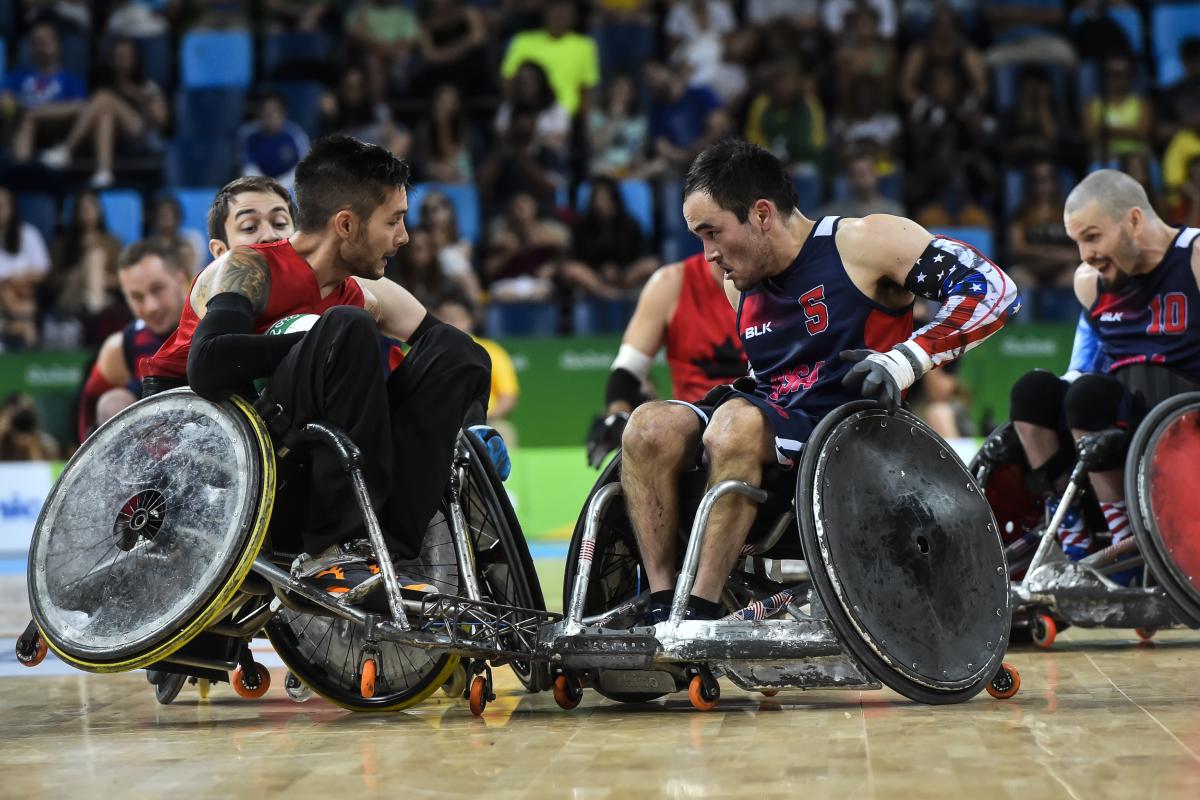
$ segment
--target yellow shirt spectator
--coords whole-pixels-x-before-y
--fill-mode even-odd
[[[1200,134],[1192,130],[1182,130],[1173,137],[1168,145],[1164,154],[1162,166],[1164,183],[1169,190],[1176,191],[1180,189],[1187,180],[1187,167],[1192,158],[1200,155]]]
[[[560,105],[573,117],[579,108],[581,90],[598,86],[600,69],[596,44],[590,37],[572,32],[556,37],[543,30],[532,30],[519,33],[512,39],[500,70],[505,80],[513,77],[522,63],[532,61],[544,69]]]
[[[512,359],[500,344],[492,340],[480,337],[473,337],[476,342],[486,350],[491,359],[491,384],[489,400],[489,422],[505,418],[515,406],[519,390],[517,375]]]

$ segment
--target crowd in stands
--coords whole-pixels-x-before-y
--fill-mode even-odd
[[[286,183],[314,137],[342,131],[386,147],[413,162],[409,245],[397,254],[387,273],[434,306],[452,290],[492,334],[618,331],[639,287],[659,264],[699,250],[679,215],[681,175],[697,151],[724,136],[742,136],[774,151],[794,175],[801,210],[810,216],[896,213],[979,246],[1012,271],[1030,297],[1031,319],[1074,319],[1069,284],[1078,256],[1062,225],[1063,193],[1092,167],[1111,164],[1138,176],[1169,223],[1200,225],[1200,3],[1088,0],[363,0],[24,0],[0,0],[0,349],[92,347],[127,320],[114,279],[119,247],[142,236],[157,238],[198,270],[209,260],[203,214],[217,187],[239,174],[266,174]]]

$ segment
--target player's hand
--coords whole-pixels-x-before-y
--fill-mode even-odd
[[[496,429],[486,425],[474,425],[467,430],[478,439],[484,446],[495,468],[499,478],[503,481],[507,480],[511,473],[511,462],[506,443],[501,435]]]
[[[852,389],[859,389],[864,398],[876,401],[890,413],[895,412],[901,402],[901,393],[898,385],[886,367],[882,364],[870,359],[871,355],[877,355],[875,351],[868,349],[842,351],[839,355],[840,359],[846,362],[857,362],[842,380],[843,386]]]
[[[620,446],[622,435],[629,418],[629,414],[625,412],[618,412],[605,416],[599,415],[594,419],[589,429],[586,442],[588,463],[592,468],[599,469],[605,457]]]

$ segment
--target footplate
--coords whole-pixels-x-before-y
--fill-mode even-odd
[[[624,633],[590,632],[585,634],[558,637],[549,644],[556,661],[565,667],[588,669],[613,669],[650,670],[656,657],[661,651],[660,643],[654,636]]]

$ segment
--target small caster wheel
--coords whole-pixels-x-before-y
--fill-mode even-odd
[[[1034,644],[1041,649],[1050,649],[1052,646],[1057,634],[1057,626],[1053,618],[1045,614],[1040,614],[1035,617],[1031,629],[1031,633]]]
[[[158,703],[164,705],[169,705],[178,697],[187,679],[186,675],[156,671],[158,679],[155,683],[155,696]]]
[[[719,684],[715,681],[710,679],[706,680],[703,675],[694,675],[691,680],[688,691],[689,699],[694,708],[700,711],[710,711],[716,707],[720,696]]]
[[[255,676],[246,675],[240,664],[234,671],[231,680],[235,693],[244,698],[253,699],[262,697],[269,689],[271,680],[269,670],[262,664],[254,662]]]
[[[360,668],[360,692],[362,697],[368,699],[374,696],[376,687],[377,671],[377,666],[376,659],[370,655],[363,658]]]
[[[482,715],[487,705],[489,699],[488,694],[487,679],[482,675],[476,675],[471,683],[469,695],[469,707],[472,714],[478,717]]]
[[[1158,629],[1154,627],[1143,628],[1139,627],[1140,628],[1135,628],[1135,632],[1141,641],[1146,642],[1150,641],[1157,632]]]
[[[300,680],[295,674],[289,671],[285,677],[285,691],[289,698],[298,703],[307,702],[312,696],[312,690],[304,684]]]
[[[582,700],[583,695],[582,686],[578,678],[571,677],[565,674],[560,674],[555,677],[553,688],[553,697],[558,706],[566,711],[576,708]]]
[[[199,699],[202,701],[207,701],[210,695],[212,683],[210,680],[201,678],[196,681],[196,683]]]
[[[1008,699],[1016,695],[1021,685],[1019,672],[1009,663],[1003,662],[999,670],[986,687],[988,694],[997,699]]]
[[[34,622],[30,621],[25,630],[17,640],[15,644],[15,651],[18,662],[27,667],[34,667],[40,664],[45,658],[48,652],[48,646],[44,638]]]
[[[770,698],[777,696],[779,693],[779,689],[767,689],[763,690],[760,690],[760,694],[765,697]]]
[[[452,698],[461,698],[465,696],[467,685],[467,678],[466,671],[461,663],[455,667],[446,683],[442,686],[442,690],[445,695]]]

